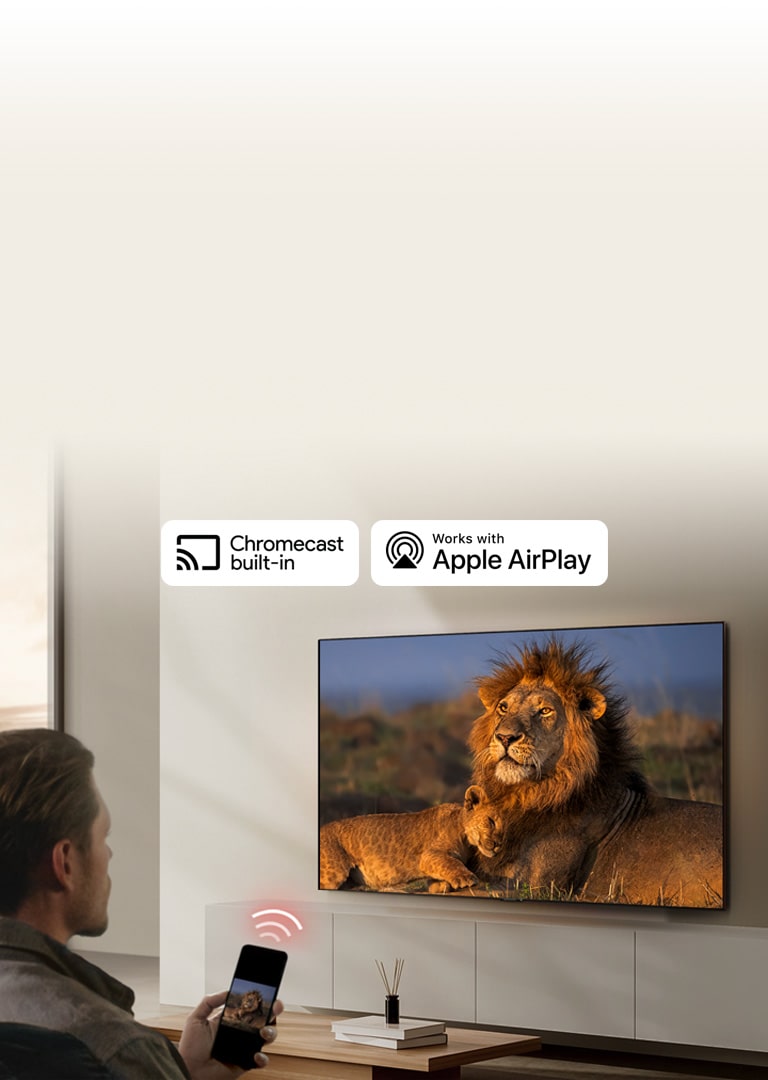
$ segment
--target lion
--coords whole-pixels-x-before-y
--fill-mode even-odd
[[[641,771],[639,753],[632,742],[627,725],[628,705],[609,682],[607,663],[593,662],[584,644],[566,645],[555,637],[542,646],[530,645],[496,663],[491,674],[476,681],[484,712],[474,723],[468,740],[474,764],[473,782],[482,786],[503,819],[501,849],[492,857],[478,856],[476,870],[486,881],[503,880],[516,897],[563,898],[594,902],[701,907],[723,907],[723,812],[719,805],[666,798],[654,792]]]
[[[223,1020],[233,1026],[250,1028],[262,1026],[266,1021],[263,995],[257,990],[251,990],[243,993],[237,1004],[228,1004],[223,1013]]]
[[[489,858],[495,857],[501,845],[499,820],[481,787],[474,784],[466,790],[463,804],[448,803],[410,813],[386,813],[357,816],[328,823],[320,829],[320,888],[325,889],[341,889],[357,878],[372,889],[385,890],[422,878],[433,879],[429,892],[445,892],[469,887],[477,883],[477,877],[466,864],[477,850]]]

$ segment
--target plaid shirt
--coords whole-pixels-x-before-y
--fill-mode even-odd
[[[72,1034],[85,1043],[96,1058],[122,1080],[181,1080],[189,1075],[179,1054],[165,1037],[133,1020],[132,1007],[135,995],[132,990],[56,941],[20,921],[0,916],[0,1022],[15,1022],[36,1025]]]

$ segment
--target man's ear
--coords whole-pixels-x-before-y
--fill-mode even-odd
[[[59,887],[64,890],[69,891],[72,887],[76,869],[75,862],[75,845],[70,839],[64,839],[56,843],[51,851],[49,864],[52,875]]]

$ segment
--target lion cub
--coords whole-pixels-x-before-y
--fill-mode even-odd
[[[347,881],[352,870],[357,870],[366,885],[374,889],[386,888],[424,877],[435,879],[429,888],[429,892],[444,892],[477,884],[478,878],[465,864],[477,848],[484,856],[491,857],[501,849],[501,821],[481,786],[473,785],[466,790],[463,804],[443,804],[413,813],[371,814],[335,821],[322,826],[320,833],[320,885],[322,889],[340,889]]]

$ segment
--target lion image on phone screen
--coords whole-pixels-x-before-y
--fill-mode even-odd
[[[222,1021],[234,1027],[249,1029],[263,1026],[266,1022],[265,1002],[261,993],[256,989],[247,991],[240,995],[239,1000],[233,1001],[227,1004],[222,1017]]]

